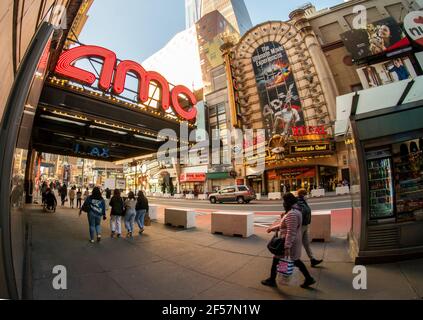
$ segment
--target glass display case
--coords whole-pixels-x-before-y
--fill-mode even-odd
[[[394,146],[394,155],[393,159],[394,165],[394,176],[396,197],[397,217],[398,222],[421,220],[423,220],[423,147],[421,139],[420,141],[411,141]]]
[[[394,191],[392,177],[392,160],[388,156],[383,158],[372,159],[367,161],[369,193],[370,220],[374,220],[392,218],[395,216],[394,209]]]

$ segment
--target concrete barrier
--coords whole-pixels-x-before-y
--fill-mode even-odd
[[[329,242],[331,239],[331,213],[333,213],[330,210],[326,211],[314,211],[312,214],[312,221],[310,227],[310,241],[320,241]]]
[[[336,190],[336,195],[341,195],[350,194],[350,188],[347,186],[343,187],[337,187]]]
[[[324,197],[325,195],[325,189],[313,189],[311,192],[311,196],[314,197]]]
[[[184,195],[182,194],[175,194],[174,197],[176,199],[183,199]]]
[[[269,193],[268,195],[268,199],[271,200],[281,200],[282,198],[282,194],[279,192],[275,192],[273,193]]]
[[[256,194],[256,200],[261,200],[262,199],[262,195],[260,194]]]
[[[164,213],[165,218],[164,221],[165,225],[167,225],[177,227],[182,227],[186,229],[195,228],[196,226],[196,212],[191,210],[188,210],[180,208],[165,208]]]
[[[170,194],[164,194],[163,197],[166,198],[170,198],[173,196]]]
[[[151,220],[157,220],[159,215],[162,215],[163,217],[164,213],[165,207],[157,205],[154,205],[150,204],[149,207],[149,215]]]
[[[247,238],[254,234],[254,212],[227,212],[221,211],[219,212],[213,212],[211,215],[211,234],[221,234],[227,236],[235,236]]]
[[[194,200],[195,199],[195,195],[193,194],[186,194],[185,198],[187,199]]]
[[[208,195],[206,194],[202,194],[198,195],[198,200],[208,200]]]

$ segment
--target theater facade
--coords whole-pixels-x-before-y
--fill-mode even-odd
[[[226,52],[231,71],[230,79],[233,83],[233,99],[231,109],[237,116],[234,125],[246,129],[264,129],[266,138],[266,170],[260,173],[253,165],[244,165],[245,182],[253,187],[257,193],[263,193],[287,191],[294,191],[300,188],[324,188],[332,192],[338,182],[338,161],[333,133],[333,122],[335,118],[335,98],[337,94],[336,85],[321,47],[307,19],[305,10],[300,9],[290,13],[290,22],[272,21],[261,24],[247,32],[238,43]]]

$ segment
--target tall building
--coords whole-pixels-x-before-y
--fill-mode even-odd
[[[188,29],[192,27],[201,17],[202,0],[185,0],[186,20],[186,28]]]
[[[190,27],[203,17],[209,13],[218,10],[229,23],[242,35],[252,28],[253,25],[246,6],[244,0],[186,0],[186,20],[187,28]]]

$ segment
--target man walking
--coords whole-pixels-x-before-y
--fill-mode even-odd
[[[304,189],[300,189],[298,192],[298,202],[297,204],[301,209],[303,219],[302,220],[302,242],[308,256],[309,256],[312,267],[316,267],[324,261],[322,260],[317,260],[314,256],[310,246],[309,233],[309,227],[311,223],[311,209],[306,201],[305,197],[307,196],[307,191]]]

